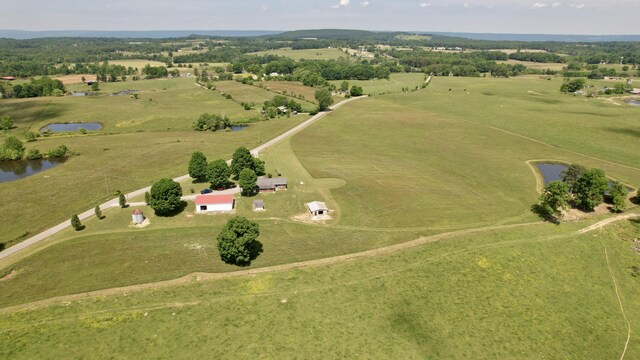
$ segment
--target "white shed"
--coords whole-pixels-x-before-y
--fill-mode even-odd
[[[235,200],[233,195],[202,195],[195,198],[196,209],[196,213],[211,212],[217,212],[232,211],[234,208]]]
[[[306,204],[312,216],[315,216],[328,214],[329,210],[324,202],[314,201],[315,202],[308,203]]]

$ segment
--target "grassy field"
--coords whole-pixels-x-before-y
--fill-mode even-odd
[[[261,153],[267,172],[289,178],[289,191],[257,195],[266,202],[267,212],[254,214],[250,209],[252,198],[239,198],[236,213],[260,222],[263,253],[247,268],[230,267],[219,260],[214,238],[229,215],[195,216],[192,202],[181,214],[170,218],[155,217],[150,209],[142,208],[152,224],[142,229],[128,227],[131,209],[110,209],[104,220],[90,219],[82,232],[66,230],[24,254],[0,262],[0,277],[12,274],[0,283],[0,357],[32,358],[38,354],[90,357],[96,350],[109,348],[113,356],[175,357],[187,354],[193,357],[281,357],[312,353],[319,358],[615,358],[620,357],[628,331],[619,303],[632,325],[640,321],[640,282],[632,274],[637,257],[630,245],[640,232],[638,222],[624,221],[582,236],[575,231],[610,216],[604,213],[558,226],[542,222],[529,210],[537,197],[535,175],[525,161],[539,159],[573,162],[604,169],[607,174],[636,187],[640,185],[640,158],[634,129],[639,109],[558,93],[562,79],[522,78],[501,79],[436,77],[426,90],[360,99],[339,109],[289,139]],[[48,172],[52,178],[33,177],[13,183],[31,189],[62,189],[51,200],[73,193],[105,192],[94,164],[97,160],[106,174],[127,172],[136,189],[165,173],[184,174],[190,151],[203,149],[210,159],[225,158],[240,144],[250,146],[271,137],[304,119],[293,117],[261,122],[239,133],[199,133],[177,130],[47,139],[35,143],[38,147],[76,139],[81,155]],[[178,278],[194,272],[226,273],[367,251],[367,255],[352,261],[324,260],[323,266],[272,272],[200,282],[124,294],[120,292],[80,301],[62,301],[17,312],[2,307],[56,296]],[[0,185],[0,194],[9,206],[7,214],[25,211],[49,218],[44,209],[24,209],[24,205],[37,203],[31,194]],[[326,201],[334,220],[314,225],[300,220],[306,201]],[[251,90],[268,91],[234,82],[224,82],[234,97],[258,98]],[[422,245],[388,253],[374,249],[423,237]],[[136,168],[137,158],[126,155],[135,149],[145,149],[142,155],[151,165]],[[626,358],[640,357],[640,345],[632,339]],[[219,94],[193,87],[193,93],[223,99]],[[246,339],[269,338],[259,346],[246,346]],[[17,217],[15,223],[32,224]]]
[[[121,65],[121,66],[137,68],[140,72],[148,63],[151,66],[162,66],[166,67],[166,64],[162,62],[146,60],[144,59],[130,59],[126,60],[110,60],[109,63],[115,65]]]
[[[188,79],[146,81],[102,84],[104,92],[132,88],[141,90],[140,99],[136,100],[126,96],[42,98],[2,101],[3,112],[13,117],[18,128],[11,131],[16,134],[28,129],[34,131],[51,122],[98,121],[105,127],[96,134],[45,137],[26,146],[44,150],[64,144],[77,154],[64,164],[37,175],[13,182],[0,184],[0,196],[6,201],[0,210],[1,216],[14,219],[3,225],[0,242],[9,242],[27,231],[31,235],[68,219],[73,213],[83,211],[110,197],[115,190],[130,191],[146,186],[161,177],[183,175],[192,151],[201,150],[211,158],[229,158],[238,146],[252,147],[285,131],[307,118],[303,115],[254,124],[246,130],[230,133],[222,132],[206,133],[190,130],[192,122],[203,112],[228,114],[233,120],[260,115],[258,111],[245,111],[237,103],[225,99],[216,92],[201,89]]]
[[[321,49],[313,49],[293,50],[290,48],[283,48],[281,49],[270,50],[252,53],[250,54],[254,55],[274,55],[286,57],[291,58],[295,60],[300,60],[304,59],[309,60],[324,60],[337,59],[341,57],[349,57],[339,49],[335,48]]]
[[[350,86],[356,85],[362,87],[365,94],[373,94],[375,95],[401,92],[403,88],[408,87],[411,91],[417,86],[421,86],[425,80],[425,75],[421,73],[395,73],[390,75],[390,79],[369,80],[365,81],[353,80],[349,81]],[[330,81],[338,87],[340,87],[342,81]]]
[[[484,233],[434,243],[390,255],[369,257],[327,266],[192,283],[167,288],[53,303],[49,306],[2,314],[0,318],[0,356],[15,359],[28,359],[36,357],[88,357],[108,351],[112,357],[249,357],[284,358],[299,354],[313,354],[314,358],[372,358],[523,359],[527,358],[608,359],[621,357],[627,335],[627,327],[619,306],[612,277],[616,280],[625,313],[633,325],[640,321],[640,283],[628,271],[635,260],[626,240],[639,230],[636,224],[618,224],[602,233],[576,236],[568,228],[546,225]],[[629,359],[640,357],[640,345],[632,340],[625,355]],[[246,339],[265,339],[260,342],[247,345]],[[605,250],[611,267],[609,271]]]
[[[256,109],[260,110],[262,109],[262,105],[265,101],[270,100],[277,95],[273,92],[250,85],[246,85],[236,81],[220,81],[215,83],[216,89],[221,92],[232,95],[233,99],[238,102],[244,102],[257,104]],[[317,109],[317,105],[308,101],[288,96],[288,98],[292,99],[301,104],[304,112],[309,112]]]
[[[523,61],[515,60],[512,59],[504,61],[496,61],[497,63],[502,64],[518,65],[518,64],[526,66],[528,68],[540,70],[547,70],[547,69],[559,71],[566,67],[566,64],[560,63],[542,63]]]

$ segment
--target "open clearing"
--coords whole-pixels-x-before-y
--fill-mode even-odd
[[[148,60],[142,59],[128,59],[126,60],[109,60],[109,64],[119,65],[127,67],[137,68],[140,72],[147,64],[154,67],[161,66],[166,66],[166,64],[162,62]]]
[[[523,61],[515,60],[511,59],[504,61],[495,61],[498,63],[503,64],[518,65],[518,64],[526,66],[528,68],[540,70],[554,70],[559,71],[566,67],[566,64],[560,63],[543,63]]]
[[[403,87],[412,90],[424,84],[425,80],[425,74],[421,73],[394,73],[390,75],[390,79],[380,79],[364,81],[356,80],[348,81],[350,86],[358,85],[362,87],[365,94],[373,94],[375,95],[402,92]],[[343,81],[330,81],[339,88],[342,82]]]
[[[251,53],[251,55],[274,55],[292,58],[295,60],[300,60],[304,59],[309,60],[326,60],[337,59],[341,57],[349,57],[344,52],[337,48],[321,49],[311,49],[293,50],[290,48],[283,48],[279,49]]]
[[[257,104],[256,109],[261,110],[264,102],[270,100],[277,95],[276,93],[250,85],[246,85],[236,81],[219,81],[214,84],[217,90],[226,94],[232,95],[233,99],[238,102],[244,102]],[[309,112],[317,109],[317,105],[308,101],[288,96],[289,99],[292,99],[301,104],[304,112]],[[315,99],[312,96],[311,99]]]
[[[529,209],[537,199],[536,179],[526,160],[551,159],[602,168],[611,176],[638,188],[640,161],[636,134],[638,109],[558,93],[562,79],[522,78],[437,78],[424,90],[400,94],[401,88],[423,83],[424,74],[394,74],[391,81],[350,82],[372,93],[392,93],[351,102],[288,139],[261,153],[269,172],[290,178],[290,190],[256,196],[266,202],[266,212],[251,213],[251,198],[239,198],[236,213],[260,222],[263,252],[247,270],[359,252],[455,231],[412,248],[317,266],[201,281],[128,293],[121,293],[3,312],[0,322],[0,358],[32,358],[45,352],[52,357],[88,357],[107,350],[114,356],[179,357],[187,346],[192,357],[286,357],[294,352],[325,358],[531,358],[619,358],[629,331],[621,308],[632,325],[640,322],[640,285],[631,268],[638,261],[629,244],[639,235],[638,221],[621,221],[581,235],[578,231],[610,216],[606,214],[557,226],[541,222]],[[104,220],[90,219],[84,232],[63,231],[17,261],[0,261],[0,276],[14,275],[0,284],[0,308],[75,293],[175,279],[195,272],[226,273],[239,269],[220,262],[214,238],[230,215],[194,216],[192,202],[181,215],[161,219],[143,207],[152,224],[140,230],[128,227],[131,209],[109,209]],[[140,103],[170,102],[181,95],[199,99],[175,108],[149,107],[151,113],[171,112],[148,121],[137,133],[116,129],[117,120],[105,119],[105,135],[46,138],[34,144],[47,149],[60,142],[81,153],[62,166],[15,183],[36,190],[35,197],[56,188],[52,198],[70,198],[66,209],[54,209],[67,217],[74,208],[91,208],[85,201],[104,195],[106,187],[138,188],[159,177],[183,174],[191,151],[203,150],[209,159],[228,158],[237,145],[251,146],[285,131],[307,117],[282,118],[258,123],[238,133],[195,133],[187,128],[193,120],[170,121],[182,111],[192,111],[191,119],[208,109],[241,109],[236,103],[182,78],[164,82],[148,81],[105,84],[105,89],[129,88],[142,89]],[[59,118],[76,106],[70,103],[55,113],[48,109],[69,100],[63,98],[44,104],[22,101],[12,105],[16,114],[34,108],[32,115],[17,122],[21,129],[37,127],[36,113]],[[304,210],[304,203],[313,200],[326,201],[334,220],[319,225],[294,221]],[[233,82],[215,83],[239,101],[273,97],[273,92]],[[2,209],[9,217],[35,201],[16,187],[0,185],[0,196],[15,208]],[[626,354],[628,359],[640,357],[640,343],[632,340]],[[27,211],[48,219],[53,205]],[[270,341],[248,346],[246,339],[266,338]],[[109,176],[106,182],[96,171],[98,164]],[[34,225],[16,216],[16,225]],[[124,96],[122,104],[136,104],[136,100]],[[72,99],[102,102],[102,98]],[[80,193],[78,202],[67,196]]]

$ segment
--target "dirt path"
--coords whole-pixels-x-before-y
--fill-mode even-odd
[[[611,223],[636,217],[640,217],[640,214],[623,214],[617,216],[600,221],[592,225],[580,230],[576,233],[581,234],[582,234],[599,229]]]
[[[627,351],[628,347],[631,337],[631,324],[627,317],[622,301],[616,280],[612,271],[606,248],[603,243],[603,247],[608,270],[612,279],[616,295],[620,309],[624,319],[627,324],[627,337],[623,351],[619,360],[623,360]]]
[[[104,296],[136,292],[153,289],[158,289],[186,284],[196,281],[206,281],[284,271],[304,268],[325,266],[362,258],[371,257],[394,253],[407,249],[433,242],[469,234],[494,230],[523,227],[539,224],[539,222],[517,224],[488,226],[480,228],[462,230],[422,237],[408,242],[370,250],[327,258],[299,262],[225,273],[192,273],[176,279],[100,290],[77,294],[60,296],[8,307],[0,309],[0,314],[4,314],[19,311],[39,308],[54,304]]]
[[[46,239],[51,236],[71,226],[69,221],[65,221],[30,238],[6,249],[0,253],[0,259],[4,259]],[[251,150],[251,153],[257,156],[259,152],[269,147],[298,132],[325,116],[331,112],[321,112],[284,133],[269,141]],[[129,193],[124,195],[127,199],[142,195],[146,192],[150,191],[150,186]],[[116,198],[99,205],[102,210],[115,207],[119,207],[118,199]],[[349,102],[364,98],[365,96],[347,99],[336,104],[328,109],[335,110]],[[81,221],[95,215],[93,208],[77,215]],[[172,179],[177,182],[182,182],[191,178],[188,174]],[[142,203],[135,203],[137,207]],[[229,159],[227,163],[232,162]]]

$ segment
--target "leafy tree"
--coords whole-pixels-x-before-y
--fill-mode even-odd
[[[78,214],[73,214],[71,218],[71,226],[77,231],[79,231],[83,229],[82,223],[77,215]]]
[[[182,189],[178,183],[168,178],[163,178],[152,185],[150,193],[150,200],[149,205],[154,210],[157,215],[170,215],[179,209],[181,205]]]
[[[94,209],[95,214],[98,219],[101,220],[103,219],[102,212],[99,205],[96,205]]]
[[[63,144],[62,144],[57,147],[57,148],[47,151],[47,157],[53,158],[57,158],[65,156],[68,151],[68,147]]]
[[[189,176],[198,181],[204,181],[207,177],[207,160],[205,156],[202,152],[194,152],[189,163],[188,168],[188,172]]]
[[[14,124],[14,121],[7,115],[2,115],[4,116],[0,116],[0,130],[8,130],[12,128]]]
[[[626,200],[628,192],[625,186],[621,183],[617,181],[613,181],[609,186],[609,196],[613,205],[613,210],[616,212],[623,212],[626,208]]]
[[[0,161],[9,160],[20,160],[24,154],[24,144],[16,137],[11,135],[6,137],[4,143],[0,148]]]
[[[562,210],[568,207],[568,202],[570,198],[569,189],[566,183],[559,181],[552,181],[544,187],[543,191],[539,198],[540,205],[546,214],[560,220],[562,217]]]
[[[265,175],[265,162],[262,160],[258,158],[254,158],[253,160],[254,164],[253,170],[255,171],[256,175],[261,176]]]
[[[239,265],[247,265],[257,256],[260,251],[260,246],[257,240],[260,233],[258,224],[240,216],[236,216],[228,221],[217,237],[218,245],[218,249],[222,260],[227,263]]]
[[[124,194],[123,193],[119,193],[118,197],[119,203],[119,205],[121,208],[125,208],[126,206],[126,199]]]
[[[572,193],[575,182],[588,170],[584,166],[577,164],[572,164],[561,173],[561,178],[564,183],[565,182]]]
[[[95,92],[100,90],[99,84],[96,80],[91,86],[91,90]]]
[[[233,175],[237,177],[243,169],[248,168],[254,170],[254,162],[253,157],[248,149],[244,147],[239,147],[234,153],[232,157],[231,167],[231,171]]]
[[[151,199],[150,194],[149,192],[145,192],[144,196],[145,202],[147,205],[151,205],[150,204]]]
[[[43,156],[38,149],[29,149],[26,154],[26,158],[29,160],[34,160],[41,159]]]
[[[257,177],[255,171],[249,168],[244,168],[241,172],[239,176],[239,186],[241,187],[243,196],[248,196],[254,194],[256,189]]]
[[[340,88],[342,92],[345,92],[349,90],[349,82],[345,80],[345,81],[342,82]]]
[[[225,188],[228,182],[231,175],[231,170],[225,161],[221,159],[213,161],[207,166],[206,173],[207,180],[211,183],[213,188]]]
[[[199,117],[193,125],[194,130],[200,131],[204,131],[208,130],[212,131],[216,131],[230,126],[231,124],[229,117],[214,114],[204,113]]]
[[[350,91],[350,95],[353,97],[361,96],[363,95],[363,91],[362,87],[354,85],[351,89]]]
[[[36,137],[37,137],[35,133],[31,131],[27,131],[26,133],[25,131],[25,139],[27,142],[31,142],[36,141]]]
[[[579,78],[578,79],[574,79],[572,80],[566,79],[564,83],[562,85],[560,89],[561,92],[575,92],[582,89],[586,86],[586,82],[585,79]]]
[[[581,177],[575,182],[573,192],[576,203],[579,208],[585,211],[593,211],[595,207],[601,204],[603,200],[603,197],[608,188],[608,183],[603,170],[597,169],[589,169],[583,173]]]
[[[320,89],[315,92],[315,98],[318,102],[319,111],[323,111],[327,109],[332,103],[333,105],[333,99],[331,93],[328,89],[324,88]]]

